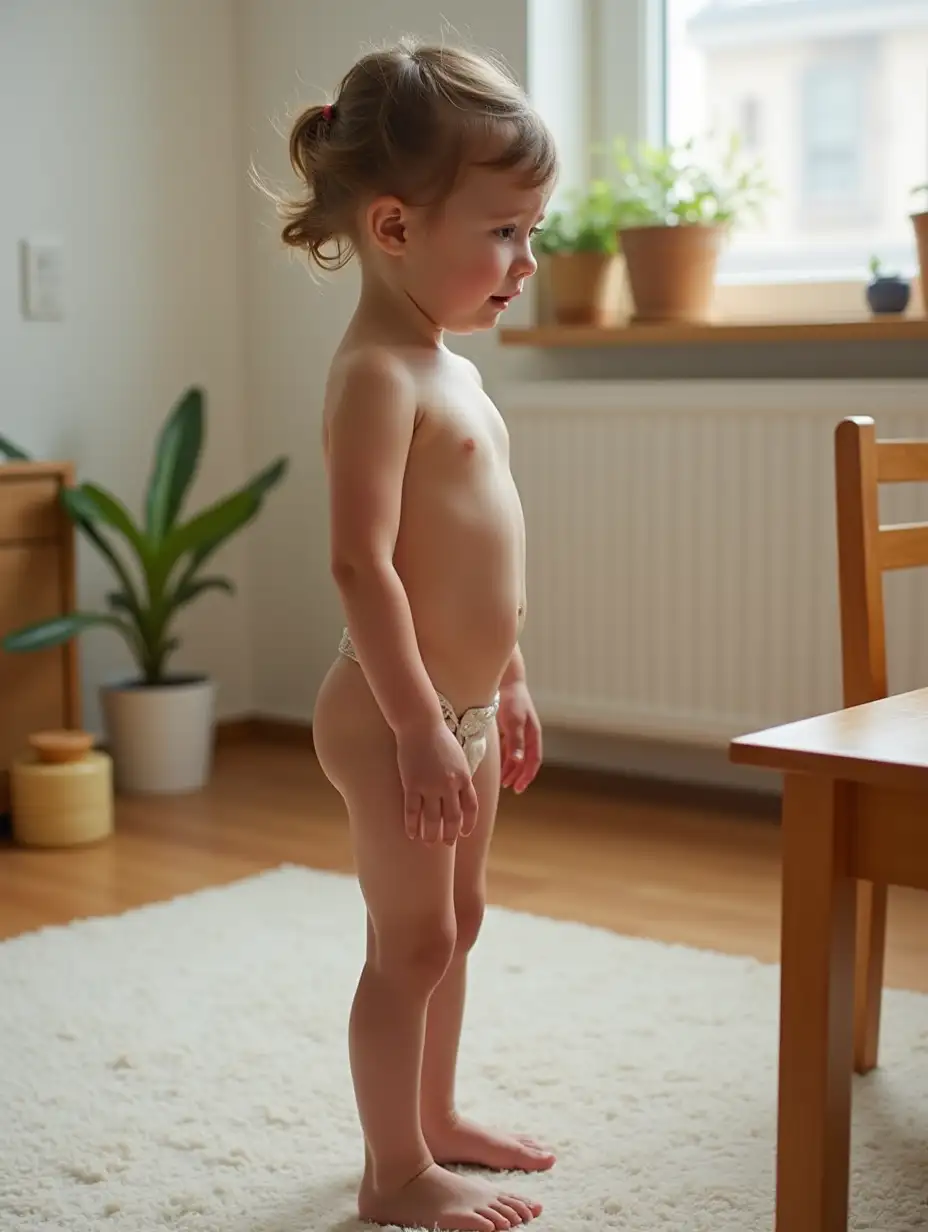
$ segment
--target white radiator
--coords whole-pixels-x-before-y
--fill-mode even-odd
[[[928,382],[664,382],[543,382],[510,386],[500,401],[511,432],[513,469],[524,504],[528,538],[528,621],[522,638],[534,696],[544,721],[564,728],[719,745],[735,735],[835,708],[841,704],[832,444],[834,427],[843,415],[873,415],[879,436],[928,436]],[[928,683],[928,577],[915,572],[889,575],[886,584],[891,683],[894,690]],[[928,485],[884,494],[883,520],[928,520]]]

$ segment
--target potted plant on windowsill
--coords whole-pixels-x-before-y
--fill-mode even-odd
[[[926,315],[928,315],[928,210],[923,210],[910,215],[915,234],[917,247],[921,290]],[[928,201],[928,183],[917,186],[912,190],[913,196],[918,195]]]
[[[619,307],[618,246],[614,195],[605,181],[594,181],[587,190],[569,195],[564,208],[554,211],[542,227],[535,241],[535,250],[543,260],[553,317],[557,324],[606,326],[616,322]]]
[[[643,143],[633,154],[621,140],[614,149],[619,174],[615,204],[619,218],[619,241],[624,255],[634,307],[633,321],[702,323],[711,319],[720,250],[732,229],[758,213],[770,189],[757,164],[743,162],[738,139],[733,137],[719,158],[698,157],[694,140],[679,146],[655,147]]]
[[[883,272],[879,258],[874,255],[869,264],[871,279],[867,288],[867,301],[873,315],[890,315],[904,313],[910,301],[910,284],[898,274],[887,274]]]
[[[170,672],[169,660],[181,645],[173,630],[179,612],[208,590],[234,593],[233,583],[224,576],[204,573],[204,566],[232,536],[257,516],[269,491],[283,479],[288,461],[281,457],[238,490],[184,521],[180,516],[198,467],[204,439],[204,396],[193,387],[176,404],[161,430],[147,487],[144,518],[137,524],[123,503],[99,485],[88,483],[62,489],[60,499],[69,517],[106,560],[118,584],[107,596],[108,611],[78,611],[16,630],[2,640],[8,653],[25,653],[60,645],[94,627],[111,628],[126,641],[139,673],[129,680],[102,686],[101,695],[108,745],[112,754],[117,789],[131,793],[172,793],[193,791],[207,783],[212,763],[215,682],[205,675]],[[0,452],[25,458],[21,450],[0,438]]]

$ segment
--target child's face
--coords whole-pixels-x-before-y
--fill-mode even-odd
[[[534,231],[542,220],[550,188],[528,188],[518,171],[471,167],[436,217],[424,211],[411,215],[406,234],[403,276],[404,289],[433,322],[452,333],[467,333],[492,328],[538,266],[530,248]]]

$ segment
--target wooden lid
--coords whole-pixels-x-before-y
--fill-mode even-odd
[[[29,743],[41,761],[47,764],[60,764],[79,761],[93,748],[93,736],[89,733],[76,730],[56,730],[33,733],[29,738]]]

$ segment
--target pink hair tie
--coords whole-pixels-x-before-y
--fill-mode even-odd
[[[322,118],[327,123],[331,123],[334,113],[334,106],[330,102],[324,105],[322,112]]]

